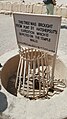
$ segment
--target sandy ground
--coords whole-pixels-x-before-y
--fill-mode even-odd
[[[0,119],[65,119],[65,118],[67,119],[67,88],[65,88],[65,90],[59,95],[57,95],[53,96],[49,101],[48,99],[44,100],[39,99],[35,101],[36,100],[31,100],[30,102],[30,100],[20,96],[16,97],[10,94],[2,87],[1,86],[2,90],[0,92],[0,112],[3,112],[1,113],[0,114]],[[4,54],[5,55],[1,56],[0,59],[1,63],[3,61],[4,63],[5,59],[6,58],[12,56],[13,53],[14,54],[18,52],[15,52],[16,48],[17,48],[17,44],[15,34],[13,21],[12,17],[3,15],[0,15],[0,55],[1,55]],[[66,66],[67,66],[67,39],[66,41],[67,35],[67,30],[65,26],[66,26],[67,26],[66,21],[67,23],[66,19],[62,21],[62,24],[64,27],[61,29],[60,34],[58,49],[58,51],[57,55],[59,56]],[[7,53],[6,52],[8,51],[10,51]],[[6,53],[7,54],[5,54],[3,53]],[[12,54],[11,53],[12,51]]]

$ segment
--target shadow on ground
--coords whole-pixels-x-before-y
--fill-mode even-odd
[[[8,104],[6,95],[2,92],[0,92],[0,113],[4,112],[7,108]]]

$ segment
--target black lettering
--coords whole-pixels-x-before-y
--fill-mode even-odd
[[[28,29],[29,29],[29,26],[23,25],[23,28]]]
[[[19,20],[17,21],[22,24],[23,24],[23,21]]]
[[[38,41],[34,39],[30,39],[30,41],[32,41],[38,43]]]
[[[53,25],[51,24],[39,23],[38,22],[38,26],[41,27],[52,28]]]
[[[36,33],[36,34],[42,36],[46,36],[46,34],[45,33],[37,32]]]
[[[42,40],[50,42],[51,40],[52,39],[48,38],[41,37],[41,41]]]
[[[21,32],[30,33],[30,34],[34,34],[34,31],[23,29],[21,29]]]
[[[19,24],[16,24],[16,28],[17,27],[21,28],[23,26]]]
[[[39,36],[35,35],[35,38],[38,39],[39,39]]]
[[[23,35],[25,37],[29,37],[33,38],[33,35],[25,33],[23,33],[19,32],[19,35]]]

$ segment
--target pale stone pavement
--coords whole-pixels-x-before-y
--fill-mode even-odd
[[[14,27],[13,20],[12,16],[2,14],[2,16],[0,13],[0,55],[1,55],[7,52],[8,51],[12,50],[16,48],[17,48],[17,43],[15,35]]]
[[[7,92],[3,87],[0,88],[2,88],[0,92],[0,103],[1,101],[0,105],[2,106],[2,110],[0,107],[2,113],[0,113],[0,119],[37,119],[35,118],[40,119],[65,119],[65,116],[67,119],[67,87],[62,94],[58,96],[57,94],[54,98],[53,98],[49,100],[45,99],[47,100],[36,100],[38,101],[33,100],[31,101],[26,98],[25,99],[22,95],[22,99],[20,96],[16,97]],[[12,50],[17,48],[17,43],[15,35],[14,26],[12,17],[11,17],[8,15],[0,15],[0,55],[4,54],[4,59],[1,55],[2,59],[1,57],[2,61],[3,59],[6,60],[8,55],[13,56],[11,55],[15,53],[16,52]],[[58,55],[62,56],[63,61],[67,63],[67,34],[67,29],[65,27],[67,24],[64,23],[66,22],[62,23],[63,27],[61,30],[60,34],[58,50]],[[12,51],[10,52],[8,54],[8,51]],[[64,59],[65,57],[66,59]]]

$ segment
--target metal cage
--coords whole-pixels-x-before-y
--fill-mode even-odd
[[[30,48],[31,49],[27,48],[24,48],[26,49],[21,48],[20,51],[20,59],[18,67],[16,80],[15,84],[15,88],[17,88],[21,95],[25,96],[26,97],[35,99],[47,95],[49,88],[53,87],[52,86],[52,82],[51,77],[52,67],[50,65],[49,61],[48,54],[42,51],[36,49]]]

